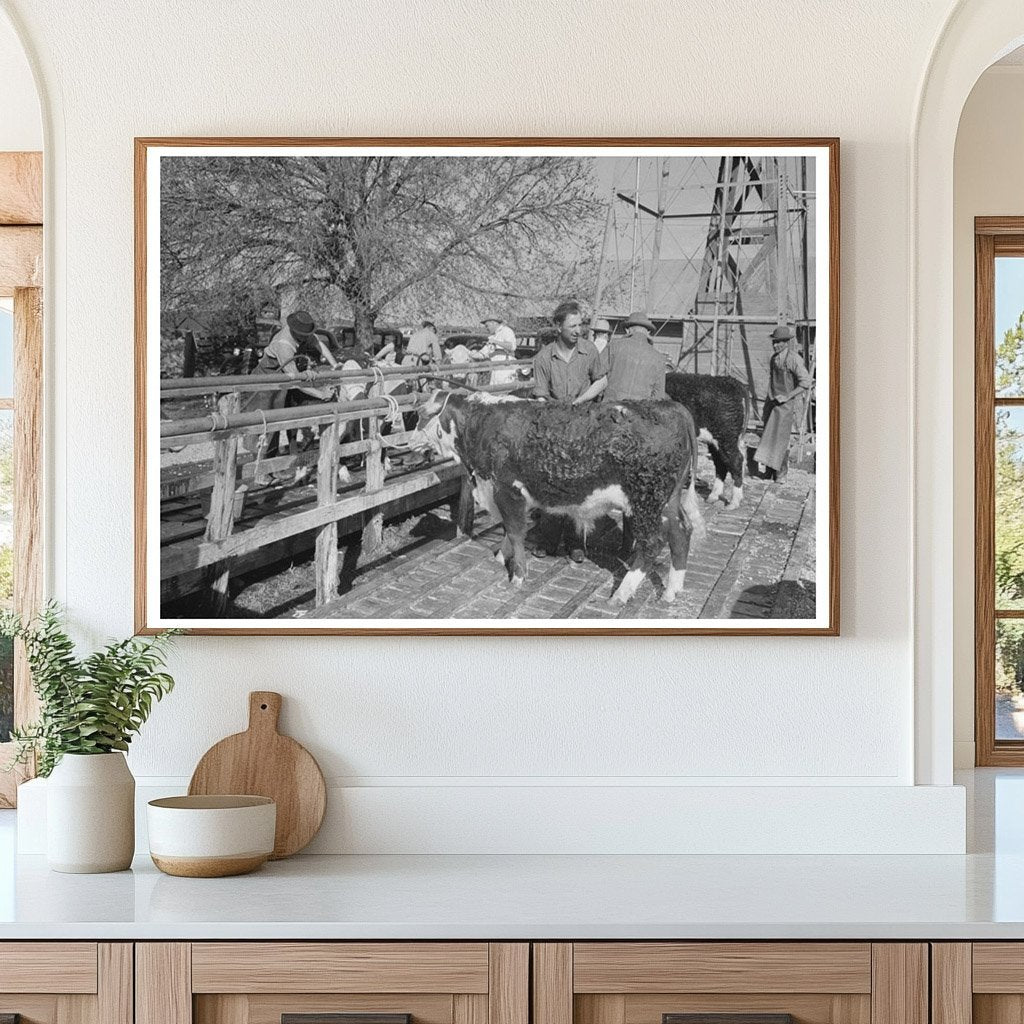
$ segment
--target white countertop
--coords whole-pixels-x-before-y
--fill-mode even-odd
[[[1024,772],[977,771],[959,779],[968,787],[970,854],[961,856],[304,856],[269,864],[252,875],[226,879],[183,879],[162,875],[147,858],[137,857],[133,870],[110,875],[62,875],[49,871],[42,856],[14,857],[13,812],[0,812],[0,939],[59,938],[118,939],[800,939],[1024,939]]]
[[[42,857],[20,858],[12,892],[0,895],[0,938],[217,939],[568,939],[609,938],[692,939],[1024,938],[1024,856],[946,856],[879,857],[455,856],[300,857],[267,865],[256,874],[231,879],[197,880],[163,876],[149,863],[138,859],[133,871],[99,876],[58,875],[48,870]]]

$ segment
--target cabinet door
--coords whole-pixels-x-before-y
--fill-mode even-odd
[[[136,949],[137,1024],[528,1024],[529,953],[527,944],[418,942],[392,943],[246,943],[140,943]]]
[[[935,1024],[1016,1024],[1024,1020],[1024,942],[978,942],[971,944],[965,943],[933,944],[933,993]]]
[[[928,1024],[928,958],[925,944],[738,942],[613,942],[605,943],[540,943],[534,946],[534,1024]]]
[[[0,1019],[11,1024],[132,1024],[132,946],[128,943],[52,942],[0,942]]]

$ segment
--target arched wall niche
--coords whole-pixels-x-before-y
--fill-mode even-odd
[[[957,587],[973,587],[973,579],[958,579],[954,573],[954,459],[953,390],[954,345],[973,341],[954,338],[954,152],[960,116],[976,81],[993,62],[1024,43],[1024,8],[1018,0],[962,0],[953,9],[938,38],[921,85],[910,142],[912,291],[910,302],[914,391],[914,584],[915,726],[915,779],[918,784],[943,785],[951,784],[953,767],[954,595]]]

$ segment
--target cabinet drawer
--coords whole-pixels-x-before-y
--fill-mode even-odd
[[[489,951],[485,943],[197,943],[192,946],[192,987],[194,993],[344,993],[377,992],[430,993],[488,993]]]
[[[349,943],[341,942],[204,942],[200,943],[142,943],[136,947],[137,1024],[443,1024],[529,1024],[529,946],[524,943],[438,942]]]
[[[88,942],[0,942],[0,993],[37,993],[92,994],[97,992],[98,975],[97,944]]]
[[[576,943],[573,952],[573,987],[575,993],[651,993],[666,992],[709,993],[871,993],[871,947],[868,943]]]
[[[533,967],[534,1024],[897,1024],[927,1024],[928,951],[924,943],[880,944],[849,942],[589,942],[585,943],[535,943]]]

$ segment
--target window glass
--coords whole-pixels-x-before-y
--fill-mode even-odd
[[[1024,397],[1024,258],[1013,256],[995,258],[995,392],[997,397]]]
[[[995,410],[995,606],[996,610],[1024,609],[1024,407],[1002,407]]]
[[[996,740],[1024,740],[1024,621],[1013,619],[1001,619],[996,621]]]

